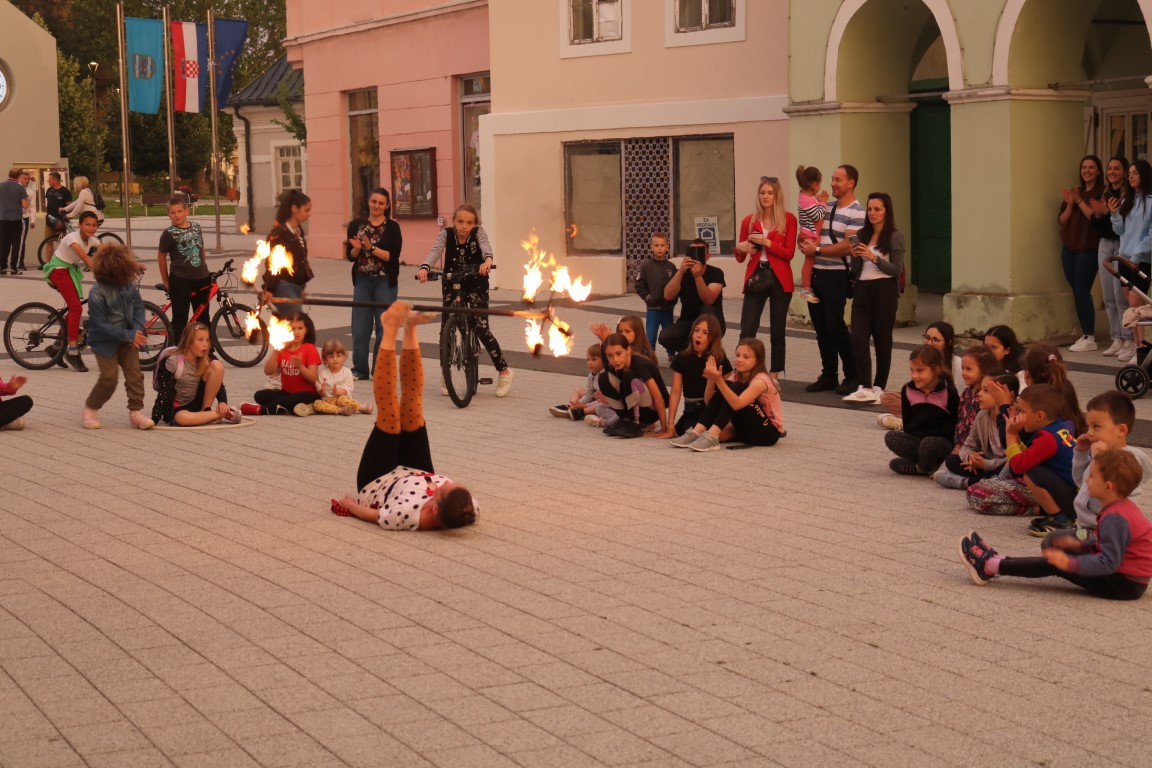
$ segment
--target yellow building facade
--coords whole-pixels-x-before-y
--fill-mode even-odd
[[[1152,97],[1152,59],[1147,22],[1152,16],[1151,0],[795,0],[790,5],[789,127],[792,163],[814,164],[828,172],[838,164],[851,163],[860,170],[859,197],[877,189],[892,193],[899,226],[909,236],[910,280],[922,291],[944,292],[944,317],[961,332],[977,333],[995,323],[1011,324],[1027,340],[1078,336],[1071,294],[1060,265],[1057,215],[1062,189],[1077,185],[1080,158],[1087,154],[1147,159]],[[902,319],[913,315],[917,292],[912,286],[903,299]]]

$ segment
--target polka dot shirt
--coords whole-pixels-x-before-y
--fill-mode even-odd
[[[439,487],[450,481],[442,475],[430,474],[416,469],[401,466],[369,483],[359,492],[358,503],[379,510],[379,525],[386,530],[418,530],[421,509]]]

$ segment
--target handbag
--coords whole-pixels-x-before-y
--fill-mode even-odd
[[[768,293],[777,280],[771,265],[765,262],[760,262],[757,268],[748,279],[745,288],[745,292],[754,295],[760,295]]]

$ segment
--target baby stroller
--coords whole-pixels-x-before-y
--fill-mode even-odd
[[[1152,326],[1152,298],[1134,284],[1134,280],[1148,281],[1149,277],[1139,269],[1139,265],[1121,256],[1111,256],[1106,258],[1103,267],[1119,280],[1124,287],[1129,289],[1143,301],[1143,306],[1127,310],[1125,314],[1126,321],[1130,312],[1136,313],[1138,326],[1147,327]],[[1134,399],[1141,398],[1149,389],[1152,379],[1152,373],[1150,373],[1152,344],[1145,340],[1138,349],[1135,360],[1119,370],[1115,378],[1115,385],[1117,389],[1128,394]]]

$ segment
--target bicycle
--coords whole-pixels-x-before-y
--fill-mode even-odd
[[[208,324],[212,347],[219,356],[232,365],[238,367],[252,367],[263,361],[268,349],[268,334],[265,322],[261,318],[259,340],[249,339],[246,330],[247,316],[255,311],[249,306],[237,303],[231,296],[230,291],[238,290],[238,284],[234,275],[233,259],[228,259],[222,268],[209,276],[212,283],[208,298],[190,318],[190,322],[197,322],[207,310],[214,296],[220,305]],[[166,313],[171,309],[171,301],[163,283],[156,283],[155,288],[165,293],[167,301],[160,310],[167,320]]]
[[[479,384],[492,384],[493,378],[479,378],[479,358],[481,345],[475,331],[477,319],[474,315],[446,312],[441,328],[440,343],[440,363],[444,384],[453,403],[459,408],[466,408],[475,394]],[[462,266],[451,272],[427,270],[428,281],[446,280],[451,283],[455,296],[449,307],[462,307],[462,281],[468,277],[478,275],[480,269],[476,266]]]
[[[73,231],[68,217],[46,217],[46,225],[47,233],[37,249],[37,258],[41,268],[51,260],[59,243],[64,236]],[[103,243],[113,241],[124,245],[123,239],[118,235],[109,231],[99,232],[94,236]]]
[[[6,351],[19,366],[32,370],[44,370],[54,366],[67,367],[64,358],[68,348],[67,329],[68,307],[55,308],[43,302],[29,302],[14,309],[4,323],[3,340]],[[140,349],[140,365],[142,370],[149,371],[154,367],[171,334],[171,325],[161,309],[152,302],[144,301],[146,345]],[[86,340],[87,318],[82,318],[78,347],[83,350]],[[80,305],[88,303],[85,298]]]

